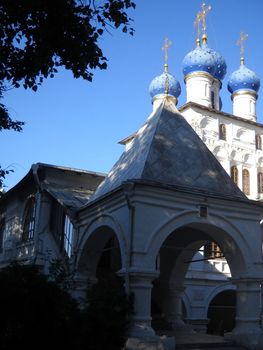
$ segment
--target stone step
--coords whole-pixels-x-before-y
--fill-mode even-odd
[[[185,350],[247,350],[243,347],[242,347],[228,343],[204,343],[196,344],[191,343],[189,344],[177,344],[176,349]]]
[[[185,348],[180,348],[176,347],[176,349],[187,350],[189,349],[194,350],[247,350],[243,347],[235,346],[227,346],[214,347],[214,344],[213,347],[201,347],[187,348],[183,347]]]
[[[163,334],[159,334],[159,336],[163,336],[173,338],[174,336],[176,346],[176,350],[246,350],[244,347],[238,346],[234,344],[231,340],[226,338],[222,336],[213,335],[200,333],[185,331],[187,332],[177,331],[164,331]]]

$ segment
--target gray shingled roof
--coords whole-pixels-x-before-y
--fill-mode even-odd
[[[218,161],[172,103],[169,100],[165,99],[158,108],[148,119],[142,128],[138,131],[131,144],[116,163],[105,179],[91,197],[90,201],[98,198],[119,187],[124,181],[133,180],[141,180],[179,187],[198,190],[207,193],[242,199],[247,199],[241,190],[237,187]]]

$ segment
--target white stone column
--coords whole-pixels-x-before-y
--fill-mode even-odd
[[[94,276],[89,276],[85,273],[81,272],[77,272],[74,276],[74,289],[72,293],[73,297],[78,301],[80,306],[84,305],[86,298],[87,289],[92,287],[97,281],[97,278]]]
[[[260,326],[261,294],[260,281],[250,278],[242,278],[238,279],[232,279],[232,281],[237,287],[237,293],[236,316],[236,323],[235,327],[232,332],[233,339],[239,344],[248,347],[248,349],[253,349],[258,344],[259,338],[262,333],[261,324]]]
[[[169,301],[167,307],[168,305],[168,320],[174,330],[182,330],[186,328],[186,326],[182,318],[182,295],[184,291],[185,287],[183,285],[182,287],[174,286],[172,283],[169,288],[169,298],[168,296]]]
[[[152,281],[159,276],[156,271],[150,271],[132,270],[129,274],[129,290],[134,296],[134,313],[131,317],[131,324],[129,332],[129,337],[138,338],[148,338],[155,337],[155,333],[151,326],[151,299]]]

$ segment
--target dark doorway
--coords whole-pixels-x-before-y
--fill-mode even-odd
[[[236,292],[233,290],[227,290],[220,293],[213,298],[209,306],[208,312],[207,316],[209,320],[207,331],[208,334],[220,335],[224,335],[224,333],[232,331],[235,325],[236,309]]]

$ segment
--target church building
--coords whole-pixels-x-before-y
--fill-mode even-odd
[[[148,342],[160,350],[163,332],[168,329],[177,332],[197,332],[224,335],[236,343],[250,350],[263,349],[262,311],[263,277],[262,243],[263,195],[263,125],[257,122],[256,105],[260,83],[258,76],[246,66],[244,55],[245,34],[241,33],[240,39],[241,55],[239,68],[230,75],[228,87],[233,103],[233,114],[221,110],[220,91],[227,67],[225,60],[220,53],[209,47],[205,20],[210,7],[203,6],[197,17],[198,32],[195,49],[187,53],[183,61],[183,70],[187,102],[177,109],[177,101],[182,89],[178,80],[170,74],[167,59],[168,39],[164,44],[165,60],[163,73],[152,80],[149,90],[152,101],[152,112],[138,131],[120,142],[125,149],[108,174],[39,163],[33,165],[26,176],[0,198],[0,269],[14,260],[27,264],[35,263],[47,274],[51,259],[60,259],[73,271],[76,285],[72,295],[81,300],[86,287],[106,275],[116,274],[122,277],[127,291],[134,294],[134,308],[129,335],[138,346],[139,342]]]

